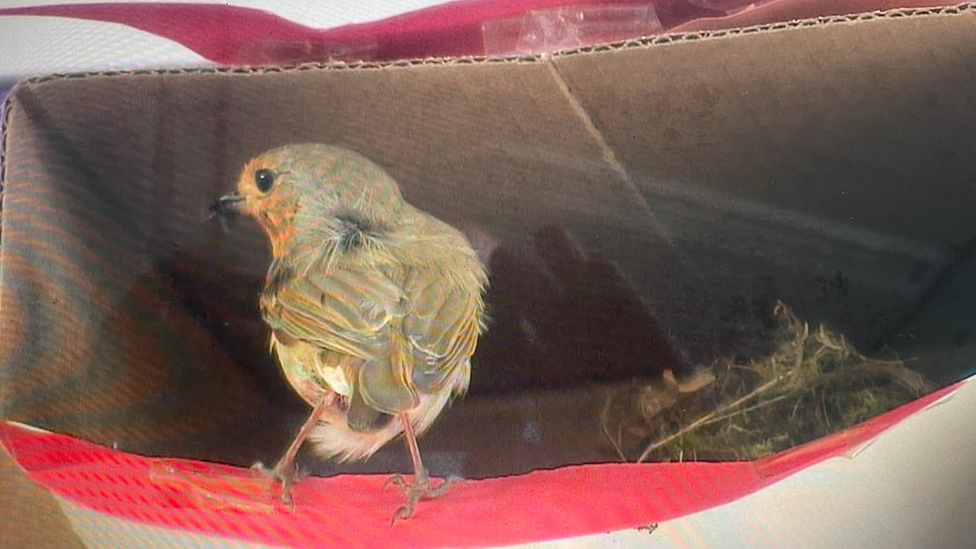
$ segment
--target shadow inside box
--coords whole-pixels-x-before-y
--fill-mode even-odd
[[[18,378],[5,399],[9,418],[138,454],[214,461],[245,467],[257,462],[274,463],[307,416],[308,408],[289,388],[267,346],[268,332],[257,306],[267,259],[263,253],[248,253],[245,266],[231,264],[223,255],[152,240],[149,255],[156,258],[91,332],[84,356],[68,370],[59,370],[57,382],[42,384],[43,371]],[[493,477],[576,464],[621,460],[602,428],[601,415],[611,394],[641,381],[654,383],[667,371],[692,375],[692,364],[668,337],[668,332],[622,271],[598,254],[586,252],[562,227],[549,226],[538,229],[528,247],[500,245],[485,253],[491,282],[487,295],[491,322],[476,351],[469,394],[445,410],[419,443],[429,469],[434,476]],[[318,460],[306,446],[299,457],[299,467],[312,474],[411,472],[409,455],[401,440],[394,440],[362,464]],[[237,226],[222,246],[233,248],[252,237],[253,227]],[[770,329],[769,319],[750,318],[751,331]],[[26,301],[49,299],[22,289]],[[746,345],[736,351],[763,353]],[[763,341],[753,333],[750,342]]]
[[[659,377],[665,369],[682,372],[687,366],[641,298],[618,269],[598,256],[585,254],[562,228],[544,227],[535,234],[532,258],[511,247],[495,247],[487,261],[492,280],[487,297],[491,313],[490,325],[473,360],[472,382],[467,396],[454,402],[421,440],[422,451],[432,474],[477,478],[506,475],[565,465],[616,460],[615,454],[600,430],[599,417],[609,389],[639,378]],[[207,281],[208,269],[194,268],[198,261],[179,260],[160,267],[178,288],[179,299],[203,325],[215,342],[254,383],[268,403],[266,415],[244,439],[240,430],[215,435],[214,445],[222,448],[222,457],[240,465],[275,459],[304,419],[308,409],[290,392],[265,346],[266,330],[254,305],[263,280],[258,276],[231,282],[233,300],[220,299],[219,278]],[[341,463],[319,460],[305,447],[299,459],[300,466],[313,474],[411,472],[410,458],[400,439],[388,444],[364,463]],[[226,454],[232,446],[241,447],[238,455],[254,456],[242,461]]]
[[[256,305],[264,281],[259,268],[236,272],[213,254],[198,253],[169,243],[154,243],[154,266],[141,275],[91,335],[87,355],[57,382],[33,392],[25,390],[37,381],[24,377],[7,402],[8,418],[139,454],[197,459],[243,466],[276,460],[307,415],[308,408],[291,392],[267,346],[268,333]],[[687,366],[643,301],[618,269],[598,256],[584,254],[563,229],[546,226],[534,236],[534,258],[507,247],[495,247],[488,260],[491,282],[487,297],[491,313],[490,326],[475,355],[470,393],[447,408],[419,443],[432,474],[482,478],[581,463],[615,460],[615,455],[600,430],[599,419],[608,388],[640,378],[658,377],[666,368],[680,372]],[[319,476],[349,472],[411,472],[409,455],[398,438],[364,463],[339,463],[317,460],[306,447],[299,457],[300,467]]]

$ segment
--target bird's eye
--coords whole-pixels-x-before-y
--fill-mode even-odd
[[[267,169],[260,169],[255,172],[254,178],[255,180],[255,185],[260,192],[265,193],[269,192],[274,183],[274,176],[273,172]]]

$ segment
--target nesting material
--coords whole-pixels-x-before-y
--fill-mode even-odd
[[[847,428],[912,400],[934,389],[933,384],[920,374],[906,367],[904,360],[883,360],[866,357],[850,345],[843,336],[822,325],[814,329],[799,319],[782,303],[777,303],[774,313],[777,321],[771,355],[762,360],[741,364],[730,358],[717,362],[707,369],[715,377],[709,384],[686,393],[670,374],[652,382],[637,382],[609,394],[600,425],[618,457],[624,461],[751,460],[775,453]]]

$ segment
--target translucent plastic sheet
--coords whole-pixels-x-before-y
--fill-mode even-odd
[[[490,56],[504,56],[524,54],[540,54],[656,34],[663,29],[652,3],[643,5],[608,5],[593,4],[532,10],[520,16],[483,22],[485,55]]]
[[[749,0],[687,0],[689,4],[727,14],[735,13],[759,5],[771,2],[776,0],[759,0],[755,1]]]

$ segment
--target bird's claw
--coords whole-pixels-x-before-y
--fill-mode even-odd
[[[293,505],[293,499],[290,492],[292,483],[294,483],[297,472],[297,468],[293,465],[289,467],[279,464],[272,468],[265,466],[262,462],[258,461],[251,466],[251,469],[258,472],[272,481],[272,487],[276,484],[280,486],[281,491],[279,497],[282,503],[290,507]],[[273,488],[270,492],[274,493]]]
[[[464,479],[454,476],[449,476],[436,487],[431,487],[429,480],[425,478],[417,480],[412,484],[408,484],[402,475],[397,474],[391,477],[384,483],[384,487],[394,485],[402,490],[407,499],[406,503],[395,511],[392,517],[391,525],[395,524],[397,520],[411,518],[417,503],[422,500],[435,499],[445,494],[454,484],[463,483]]]
[[[395,474],[389,478],[383,483],[382,488],[385,489],[391,486],[397,486],[406,494],[410,487],[410,486],[406,481],[403,476],[399,474]]]

